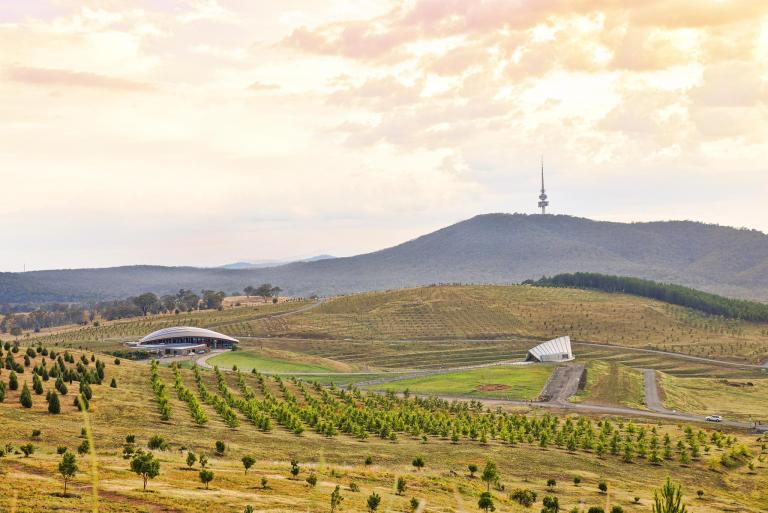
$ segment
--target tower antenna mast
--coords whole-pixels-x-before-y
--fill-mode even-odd
[[[546,214],[546,208],[549,204],[545,190],[544,178],[543,155],[541,157],[541,188],[538,205],[541,209],[541,214],[544,215]]]

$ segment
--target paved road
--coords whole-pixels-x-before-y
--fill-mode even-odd
[[[550,375],[540,395],[540,400],[564,405],[568,405],[568,399],[577,392],[579,383],[586,367],[582,364],[571,364],[569,365],[556,367]]]
[[[642,369],[644,381],[644,400],[647,407],[653,411],[662,413],[675,414],[675,411],[665,408],[661,400],[658,388],[657,375],[656,371],[652,369]]]

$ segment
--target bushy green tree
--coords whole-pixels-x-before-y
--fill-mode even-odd
[[[374,513],[378,508],[381,502],[381,497],[374,491],[367,499],[366,503],[368,511],[371,513]]]
[[[64,485],[64,494],[67,494],[67,486],[70,479],[74,478],[78,470],[76,459],[76,456],[70,452],[63,452],[62,459],[58,466],[58,470],[63,479]]]
[[[131,460],[130,469],[142,478],[143,482],[143,489],[146,490],[148,480],[158,476],[160,472],[160,461],[154,456],[152,452],[145,452],[139,448]]]
[[[205,489],[208,489],[210,483],[214,478],[214,474],[211,470],[205,469],[201,469],[199,473],[199,478],[201,482],[205,485]]]
[[[254,457],[249,455],[245,455],[247,456],[243,456],[241,460],[245,470],[245,474],[247,475],[248,470],[254,465],[256,461]]]
[[[495,511],[495,507],[491,493],[488,491],[484,491],[486,492],[482,492],[478,501],[478,507],[483,510],[487,512],[491,511]]]
[[[25,408],[31,408],[33,405],[31,393],[25,381],[22,390],[20,397],[20,401],[21,405]]]

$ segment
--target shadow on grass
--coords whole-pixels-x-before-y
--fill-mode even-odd
[[[59,498],[77,498],[77,499],[81,498],[81,495],[69,492],[65,493],[61,492],[55,492],[50,494],[51,496]]]

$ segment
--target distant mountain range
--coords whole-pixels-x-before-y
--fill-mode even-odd
[[[322,260],[332,259],[336,257],[323,254],[303,259],[293,260],[268,260],[246,261],[241,261],[223,265],[218,268],[227,269],[258,269],[283,265],[296,262],[312,262]]]
[[[684,285],[729,296],[768,301],[768,235],[755,230],[738,229],[687,221],[632,223],[605,222],[560,215],[488,214],[477,216],[393,247],[352,257],[324,259],[260,268],[212,268],[146,266],[142,265],[110,268],[36,271],[23,273],[0,273],[0,303],[100,300],[125,297],[147,291],[165,294],[184,288],[198,291],[205,288],[230,292],[265,282],[280,286],[286,293],[296,295],[325,295],[443,283],[510,283],[559,273],[585,271],[631,276]]]

